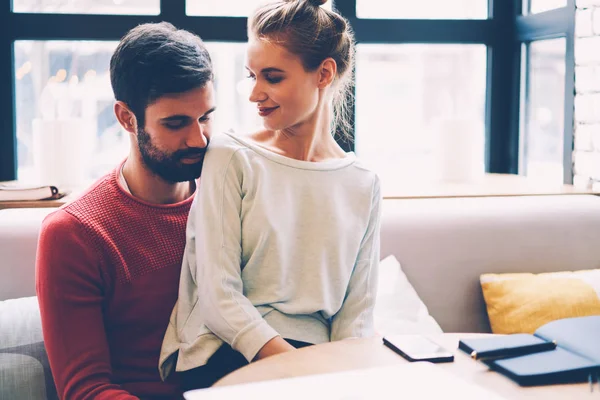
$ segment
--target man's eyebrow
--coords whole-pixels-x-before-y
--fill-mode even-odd
[[[191,119],[189,116],[185,115],[172,115],[172,116],[161,118],[161,121],[169,122],[172,121],[183,121]]]
[[[161,118],[160,121],[165,122],[175,122],[186,121],[191,119],[189,116],[185,115],[173,115],[163,118]],[[204,117],[212,113],[216,110],[216,107],[213,107],[210,109],[205,113],[204,113],[202,117]]]

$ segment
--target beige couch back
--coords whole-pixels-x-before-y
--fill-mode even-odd
[[[600,197],[588,195],[546,196],[385,200],[383,210],[381,259],[393,253],[401,264],[409,280],[445,332],[490,332],[489,324],[479,283],[479,276],[484,273],[528,272],[532,273],[600,268]]]
[[[443,329],[448,332],[489,332],[489,327],[479,283],[480,274],[488,272],[538,272],[600,268],[600,197],[585,195],[529,197],[424,199],[406,200],[384,200],[382,228],[382,258],[393,253],[400,262],[408,278]],[[49,209],[16,209],[12,210],[0,210],[0,300],[35,295],[35,254],[40,224]]]

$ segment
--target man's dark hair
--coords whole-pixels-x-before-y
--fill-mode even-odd
[[[211,58],[202,40],[196,35],[184,30],[179,30],[168,22],[141,24],[130,30],[121,40],[111,58],[110,65],[111,84],[116,100],[124,102],[135,115],[140,129],[145,126],[145,110],[147,106],[166,94],[181,93],[202,87],[214,79]]]

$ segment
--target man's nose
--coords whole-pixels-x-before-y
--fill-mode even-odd
[[[194,126],[190,133],[190,135],[187,141],[187,146],[191,148],[203,148],[207,147],[208,143],[208,136],[207,138],[208,131],[206,125],[198,121]]]

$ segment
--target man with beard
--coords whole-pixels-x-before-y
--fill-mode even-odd
[[[45,343],[58,394],[61,399],[169,399],[181,397],[178,375],[165,382],[161,381],[158,370],[158,359],[162,341],[177,295],[184,248],[186,223],[211,131],[211,114],[214,110],[213,73],[210,57],[200,38],[166,23],[139,25],[124,36],[112,57],[110,66],[111,82],[116,101],[114,108],[117,119],[130,136],[131,148],[128,158],[113,171],[99,180],[78,199],[49,215],[44,221],[39,240],[36,281]]]

